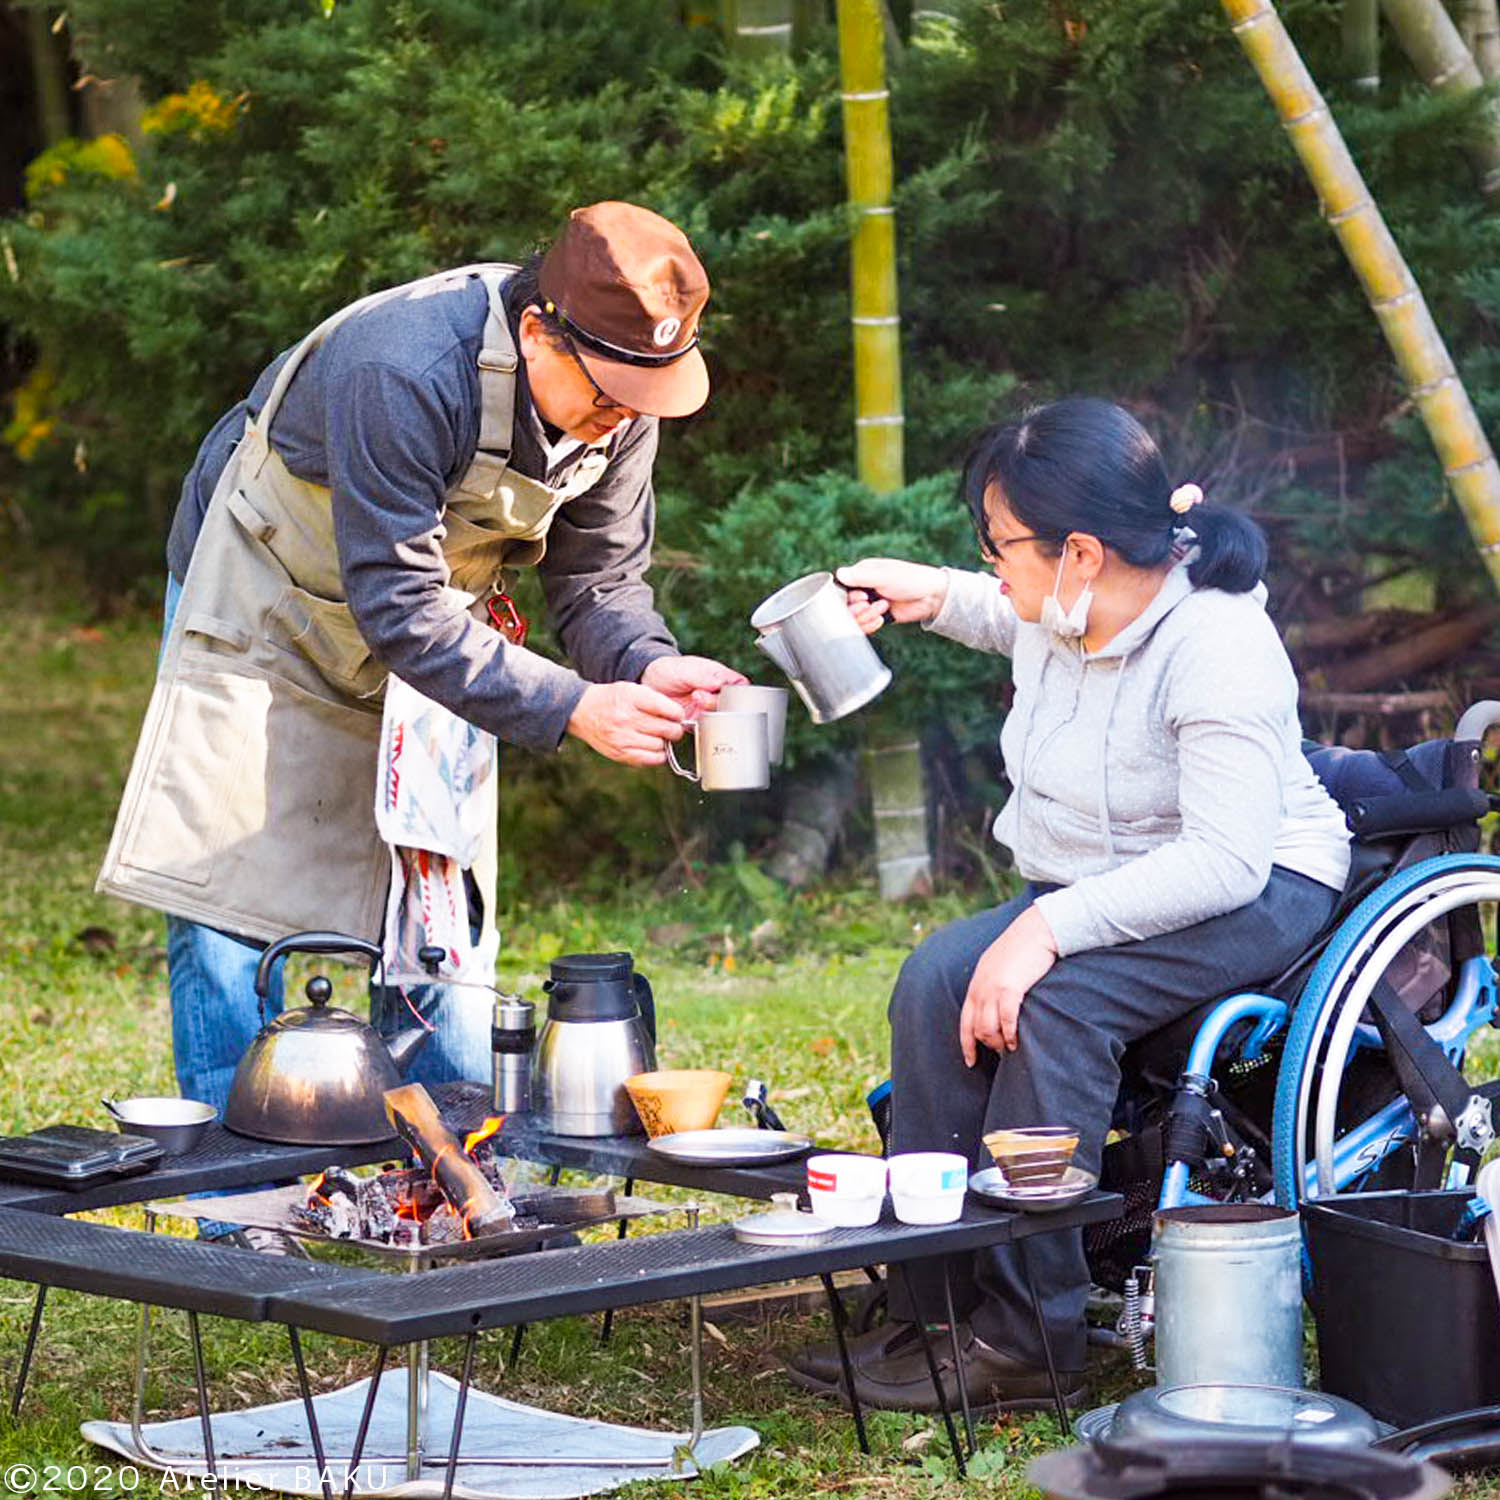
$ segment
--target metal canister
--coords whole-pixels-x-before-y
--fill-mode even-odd
[[[493,1104],[496,1112],[505,1115],[527,1113],[532,1109],[531,1085],[532,1067],[536,1036],[534,1004],[516,995],[500,994],[496,999],[492,1038],[493,1064]]]
[[[1159,1387],[1220,1383],[1296,1387],[1302,1384],[1302,1309],[1300,1224],[1296,1212],[1263,1204],[1212,1204],[1166,1210],[1154,1216],[1155,1365]]]

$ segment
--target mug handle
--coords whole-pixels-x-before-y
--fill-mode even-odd
[[[700,782],[702,776],[695,770],[685,769],[678,761],[675,755],[673,742],[667,741],[667,756],[670,767],[676,774],[695,783]],[[695,747],[695,763],[697,758],[696,740],[698,724],[695,719],[687,727],[692,731]]]

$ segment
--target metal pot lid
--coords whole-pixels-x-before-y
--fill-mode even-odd
[[[1137,1391],[1122,1400],[1110,1421],[1107,1435],[1111,1441],[1201,1439],[1262,1443],[1288,1439],[1321,1447],[1367,1446],[1382,1434],[1375,1419],[1352,1401],[1315,1391],[1262,1385],[1204,1383]]]
[[[779,1246],[812,1246],[823,1242],[835,1231],[835,1225],[811,1213],[799,1211],[795,1206],[795,1195],[777,1194],[773,1199],[777,1206],[768,1211],[749,1215],[735,1221],[734,1230],[737,1239],[746,1243]]]

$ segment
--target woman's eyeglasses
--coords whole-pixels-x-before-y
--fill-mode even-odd
[[[981,552],[988,558],[995,561],[1003,561],[1006,548],[1023,542],[1047,540],[1038,534],[1021,534],[997,540],[985,532],[980,537]]]

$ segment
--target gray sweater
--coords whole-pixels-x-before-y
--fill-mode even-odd
[[[947,599],[927,628],[974,648],[1012,657],[1015,702],[1002,727],[1001,750],[1013,793],[995,822],[995,837],[1012,849],[1019,872],[1029,880],[1063,887],[1037,900],[1063,955],[1174,931],[1241,907],[1260,896],[1275,863],[1337,890],[1347,875],[1349,834],[1341,812],[1302,756],[1295,675],[1264,605],[1264,588],[1241,595],[1191,586],[1186,558],[1171,570],[1152,603],[1103,650],[1091,654],[1039,625],[1020,621],[994,576],[949,569]]]
[[[650,563],[655,513],[652,478],[659,423],[649,416],[632,420],[607,439],[608,468],[593,487],[564,505],[553,520],[538,572],[557,634],[577,670],[507,643],[490,626],[454,613],[441,594],[448,575],[440,550],[446,492],[468,468],[478,446],[480,405],[477,363],[489,301],[483,285],[476,277],[454,291],[384,302],[346,322],[306,357],[272,422],[271,443],[295,476],[329,489],[343,584],[351,614],[375,658],[424,694],[506,741],[540,750],[556,749],[588,681],[637,680],[651,660],[678,650],[643,577]],[[168,569],[184,580],[205,509],[248,412],[259,411],[286,356],[283,352],[260,376],[249,398],[226,413],[205,439],[184,485],[168,543]],[[518,369],[511,467],[528,477],[559,487],[589,449],[545,429],[531,400],[523,361]],[[507,307],[514,335],[519,311]]]

